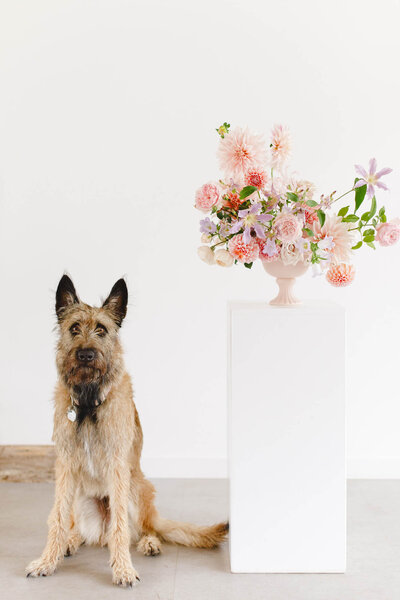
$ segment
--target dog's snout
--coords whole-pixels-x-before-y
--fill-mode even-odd
[[[89,362],[94,360],[96,355],[96,353],[94,349],[90,348],[84,348],[86,349],[81,349],[77,350],[76,355],[78,360],[82,362]]]

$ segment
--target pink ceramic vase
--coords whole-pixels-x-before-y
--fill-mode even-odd
[[[279,293],[274,299],[270,301],[270,305],[281,306],[291,306],[301,303],[293,294],[293,289],[296,278],[306,273],[310,263],[304,263],[300,261],[295,265],[286,265],[279,259],[271,262],[262,261],[263,267],[267,273],[275,277],[279,288]]]

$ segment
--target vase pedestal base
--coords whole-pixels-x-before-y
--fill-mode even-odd
[[[295,296],[293,292],[293,288],[297,277],[304,275],[307,271],[309,267],[309,263],[298,262],[296,265],[286,265],[279,259],[271,262],[263,260],[262,265],[265,271],[269,274],[275,277],[279,288],[279,293],[274,299],[270,301],[270,304],[276,306],[290,306],[300,304],[300,302]]]
[[[279,293],[274,299],[269,302],[270,305],[277,306],[289,306],[301,304],[301,301],[294,295],[293,290],[296,278],[276,278],[276,281],[279,287]]]

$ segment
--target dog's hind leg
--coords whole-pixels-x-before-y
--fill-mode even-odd
[[[77,552],[79,548],[84,542],[84,540],[80,533],[75,529],[71,529],[69,535],[67,543],[67,548],[65,554],[66,557],[72,556]]]
[[[106,545],[106,528],[107,524],[101,509],[101,500],[94,497],[88,496],[81,492],[76,497],[74,505],[74,513],[76,520],[75,532],[70,531],[74,543],[78,543],[78,538],[75,537],[75,533],[80,537],[81,543],[85,542],[90,545],[95,544]]]
[[[144,478],[138,479],[137,484],[139,491],[139,520],[143,537],[138,544],[138,550],[148,555],[156,554],[160,552],[161,548],[161,541],[171,543],[181,544],[185,546],[203,548],[212,548],[216,547],[225,540],[229,529],[228,523],[222,523],[204,527],[168,520],[161,517],[154,505],[154,500],[155,490],[153,484]],[[152,551],[153,543],[159,551]]]
[[[137,551],[147,556],[155,556],[161,553],[161,542],[159,538],[155,535],[144,535],[139,541],[137,545]]]
[[[65,553],[65,558],[73,555],[77,552],[79,548],[84,542],[84,540],[77,527],[75,523],[74,517],[72,513],[71,518],[71,525],[67,541],[67,547]]]

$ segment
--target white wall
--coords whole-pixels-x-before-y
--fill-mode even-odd
[[[122,334],[145,434],[145,466],[150,475],[218,476],[226,472],[226,401],[225,396],[226,300],[231,299],[270,299],[275,283],[258,266],[250,272],[242,268],[224,270],[205,266],[196,256],[199,216],[193,208],[193,193],[199,185],[217,175],[215,127],[224,120],[267,132],[276,120],[290,125],[295,141],[293,164],[304,176],[314,180],[321,191],[346,190],[353,180],[353,162],[365,163],[375,154],[381,166],[393,166],[389,192],[381,194],[390,215],[400,215],[400,193],[398,39],[399,1],[387,0],[378,5],[370,0],[281,2],[205,0],[196,3],[183,0],[120,1],[88,0],[2,0],[0,20],[1,55],[0,149],[1,401],[0,443],[49,443],[51,436],[51,395],[55,379],[53,293],[64,269],[69,271],[83,300],[96,303],[122,274],[127,276],[131,293],[129,312]],[[400,476],[399,395],[399,246],[356,255],[357,279],[351,287],[341,292],[308,275],[297,285],[300,296],[335,299],[348,307],[348,456],[351,476]],[[325,332],[311,331],[319,353]],[[308,372],[303,385],[312,385],[312,356]],[[288,349],[288,370],[299,348]]]

